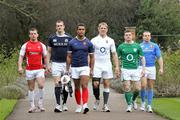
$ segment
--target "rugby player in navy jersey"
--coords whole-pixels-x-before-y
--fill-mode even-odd
[[[61,87],[60,80],[62,76],[63,75],[64,75],[66,69],[66,65],[67,49],[69,42],[72,38],[71,36],[65,33],[65,26],[63,21],[61,20],[57,20],[56,23],[56,33],[55,33],[51,35],[50,36],[48,40],[48,44],[47,61],[48,62],[47,65],[48,71],[51,72],[54,80],[55,87],[54,92],[56,100],[56,106],[54,110],[54,112],[58,112],[67,111],[68,109],[66,105],[66,103],[68,96],[68,92],[64,89]],[[63,102],[61,107],[61,104],[60,100],[61,94],[60,96],[62,90],[63,92]]]
[[[75,87],[75,96],[77,104],[77,107],[75,111],[76,113],[80,113],[82,110],[83,108],[83,113],[86,114],[89,110],[87,103],[88,103],[88,83],[90,74],[92,76],[94,64],[94,50],[93,45],[89,40],[89,39],[85,37],[85,33],[86,29],[85,25],[82,23],[81,23],[77,25],[77,36],[70,41],[69,43],[67,57],[67,73],[69,70],[71,64],[71,74],[74,81]],[[82,88],[82,94],[80,89],[80,88]],[[89,58],[89,65],[88,62],[88,56]],[[82,98],[82,103],[81,101]]]

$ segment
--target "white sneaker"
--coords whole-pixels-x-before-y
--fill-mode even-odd
[[[132,112],[132,105],[128,105],[126,111],[127,112]]]
[[[86,102],[83,106],[83,114],[86,114],[89,110],[88,105],[87,107],[87,103]]]
[[[103,109],[102,107],[103,111],[104,112],[110,112],[110,110],[107,105],[108,104],[104,104]]]
[[[79,104],[76,108],[75,112],[78,113],[80,113],[82,110],[82,106],[80,105]]]
[[[36,111],[36,107],[34,106],[35,107],[31,107],[28,111],[28,113],[32,113]]]
[[[142,102],[141,105],[140,110],[145,111],[145,102]]]
[[[38,110],[39,108],[42,113],[43,111],[44,113],[45,109],[42,104],[39,104],[38,106]]]
[[[68,106],[67,108],[66,104],[63,104],[63,111],[68,111]]]
[[[93,107],[93,110],[98,110],[99,106],[99,100],[96,100]]]
[[[133,106],[134,110],[137,110],[138,108],[136,101],[133,101]]]
[[[62,112],[62,108],[61,105],[57,105],[54,110],[54,112]]]
[[[147,112],[152,113],[153,113],[153,111],[151,105],[148,105],[147,108]]]

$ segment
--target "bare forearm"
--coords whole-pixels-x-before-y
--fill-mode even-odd
[[[112,55],[114,64],[116,69],[117,67],[119,70],[119,61],[116,53],[113,53]]]
[[[72,60],[71,59],[71,55],[67,55],[66,64],[66,71],[69,71]]]
[[[163,60],[161,56],[158,60],[158,62],[160,69],[164,70],[163,69]]]
[[[94,54],[90,54],[89,59],[90,57],[90,64],[89,64],[91,69],[93,70],[94,68]]]

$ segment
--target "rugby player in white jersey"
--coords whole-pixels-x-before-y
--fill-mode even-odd
[[[95,60],[93,76],[92,82],[93,92],[94,95],[96,100],[93,108],[94,110],[98,110],[98,108],[100,100],[100,80],[103,79],[104,90],[103,91],[103,97],[104,101],[103,106],[103,111],[106,112],[110,112],[110,110],[107,105],[109,97],[110,89],[109,90],[110,84],[109,79],[110,81],[113,77],[113,72],[112,67],[111,56],[112,54],[113,62],[115,67],[114,68],[116,77],[119,77],[119,68],[118,59],[115,46],[114,40],[107,35],[108,30],[108,26],[107,23],[103,22],[101,22],[100,24],[99,22],[98,29],[99,35],[98,35],[91,40],[94,46],[95,52],[94,51],[95,56]]]

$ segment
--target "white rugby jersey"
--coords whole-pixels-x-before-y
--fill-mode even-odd
[[[116,52],[116,49],[115,44],[113,39],[107,36],[104,38],[103,38],[99,35],[95,37],[90,41],[93,43],[95,51],[94,53],[95,57],[95,64],[103,64],[105,65],[107,63],[111,63],[110,54],[111,53]]]

